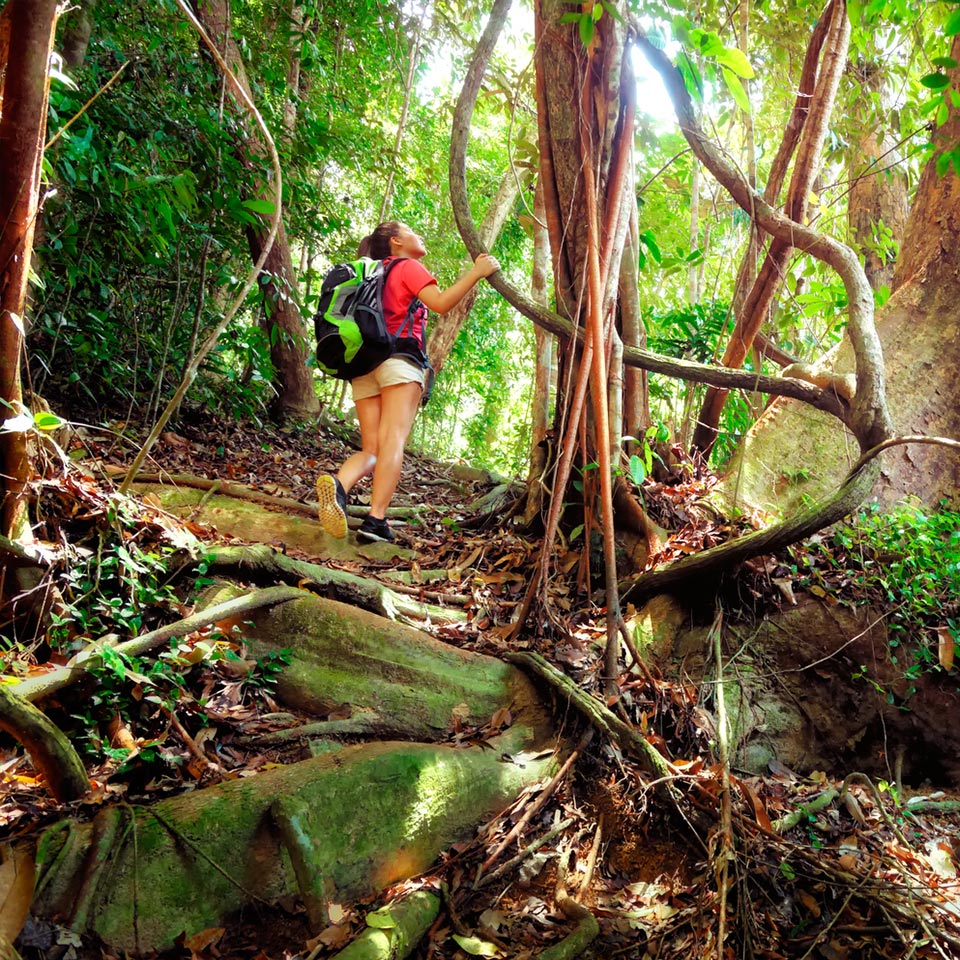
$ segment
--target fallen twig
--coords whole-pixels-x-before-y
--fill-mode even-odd
[[[215,605],[151,632],[117,645],[113,650],[121,656],[139,656],[176,637],[182,637],[220,620],[231,619],[253,610],[282,603],[309,595],[306,591],[286,586],[279,586],[258,591]],[[33,702],[72,684],[102,664],[101,643],[95,642],[66,665],[43,675],[28,678],[15,686],[17,695],[26,701]]]

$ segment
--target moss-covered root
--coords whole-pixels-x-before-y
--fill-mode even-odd
[[[369,926],[348,946],[334,956],[333,960],[401,960],[409,955],[429,929],[439,912],[440,902],[439,897],[422,890],[392,902],[375,913],[377,925],[373,926],[373,918],[369,917]]]
[[[560,904],[565,915],[577,922],[572,933],[556,944],[539,954],[539,960],[573,960],[581,955],[599,934],[599,924],[592,912],[567,896]]]
[[[293,658],[277,680],[277,694],[285,704],[323,717],[333,711],[374,714],[384,730],[394,737],[429,741],[448,729],[452,711],[468,709],[467,723],[484,723],[501,708],[507,708],[527,724],[548,734],[552,723],[534,687],[523,672],[495,658],[471,653],[441,642],[420,631],[355,608],[305,593],[302,599],[248,616],[236,625],[252,657],[259,658],[287,647]],[[225,586],[207,596],[207,602],[221,601],[236,589]]]
[[[538,654],[526,652],[506,654],[506,659],[520,666],[549,683],[594,726],[640,760],[649,771],[668,782],[674,772],[665,758],[644,738],[597,700],[581,689],[568,677]]]
[[[74,801],[85,795],[89,789],[89,781],[84,767],[72,745],[63,732],[37,708],[4,686],[0,684],[0,729],[14,737],[29,751],[35,766],[43,775],[53,797],[60,802]]]
[[[555,773],[556,761],[527,728],[516,725],[484,749],[391,742],[357,746],[166,800],[147,808],[131,808],[133,815],[108,852],[91,856],[91,831],[79,835],[83,849],[71,848],[72,831],[55,825],[41,841],[37,862],[41,875],[32,909],[37,916],[58,915],[71,922],[71,890],[88,889],[77,931],[95,933],[114,950],[138,954],[171,948],[181,931],[194,932],[223,924],[239,910],[293,895],[314,906],[322,901],[366,897],[428,868],[448,845],[472,834],[477,824],[515,799],[521,790]],[[100,877],[87,881],[92,859],[104,861]]]

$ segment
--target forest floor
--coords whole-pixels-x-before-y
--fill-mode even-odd
[[[625,671],[617,698],[602,698],[600,676],[605,629],[602,603],[577,550],[565,545],[549,587],[548,611],[514,647],[535,649],[605,703],[671,760],[683,801],[664,799],[652,779],[621,744],[597,736],[568,774],[537,799],[538,811],[523,823],[522,804],[483,826],[476,837],[452,848],[430,875],[407,882],[443,890],[444,910],[413,956],[422,958],[529,957],[563,940],[573,925],[557,904],[568,893],[598,918],[600,935],[584,956],[668,960],[706,956],[787,958],[960,957],[960,890],[955,801],[941,792],[907,799],[892,785],[854,776],[837,783],[821,772],[798,773],[775,764],[765,776],[740,774],[719,763],[714,722],[695,684]],[[301,747],[250,748],[244,738],[298,721],[271,696],[281,660],[251,663],[238,643],[227,657],[196,656],[194,667],[175,684],[162,670],[121,663],[103,671],[97,692],[82,703],[63,695],[53,706],[56,717],[83,748],[94,790],[72,813],[90,817],[105,804],[154,800],[302,758]],[[121,508],[110,475],[127,465],[136,430],[125,444],[93,434],[72,441],[82,455],[69,469],[51,469],[41,487],[37,533],[50,550],[69,545],[53,566],[74,618],[52,633],[21,632],[0,647],[5,680],[33,675],[67,659],[79,646],[123,625],[131,635],[185,615],[197,583],[178,584],[167,577],[184,536],[214,540],[224,534],[192,520],[163,519],[147,499]],[[415,570],[448,570],[450,581],[429,587],[468,612],[464,623],[423,626],[443,641],[493,656],[500,655],[541,544],[509,523],[509,488],[501,492],[494,516],[467,509],[496,485],[496,478],[410,455],[393,506],[414,511],[416,523],[392,522],[403,553],[390,559],[362,548],[337,557],[301,556],[367,577],[387,576],[399,563]],[[148,470],[242,484],[267,495],[298,502],[309,514],[317,474],[333,470],[353,449],[349,432],[204,421],[162,435]],[[328,928],[312,937],[299,907],[287,903],[272,915],[186,935],[176,956],[290,960],[331,956],[361,929],[368,904],[333,904]],[[63,815],[17,745],[4,739],[0,743],[0,836],[24,838]],[[706,481],[689,480],[647,492],[656,522],[674,532],[664,550],[679,555],[725,537],[730,531],[693,509]],[[23,957],[111,956],[51,922],[29,919],[17,943]],[[740,592],[758,610],[783,601],[773,562],[744,572]],[[449,743],[481,743],[505,721],[470,730],[453,718]],[[105,535],[122,526],[120,561],[103,564]],[[522,827],[506,852],[480,868],[518,822]],[[491,870],[523,850],[527,855],[497,876]],[[108,582],[122,602],[102,602]],[[363,505],[364,487],[351,500]]]

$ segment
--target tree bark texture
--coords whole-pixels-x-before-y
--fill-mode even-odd
[[[912,205],[895,271],[893,289],[898,290],[910,282],[929,282],[936,273],[943,283],[955,278],[960,254],[956,242],[960,229],[960,179],[951,165],[942,178],[936,171],[936,159],[943,151],[954,148],[960,135],[960,111],[950,99],[948,121],[934,134],[935,152],[923,171]],[[947,90],[956,90],[960,81],[960,66],[949,72],[950,84]],[[950,55],[955,61],[960,55],[960,33],[954,39]]]
[[[0,685],[0,729],[14,737],[29,751],[35,769],[42,774],[52,796],[59,802],[70,802],[82,798],[89,790],[89,781],[82,762],[67,738],[41,711],[9,689],[4,685]]]
[[[220,926],[239,911],[292,896],[309,905],[371,897],[390,884],[423,872],[449,844],[470,835],[477,823],[514,800],[520,791],[555,771],[553,754],[536,758],[528,730],[516,726],[485,748],[391,742],[354,746],[183,795],[147,807],[109,807],[92,822],[60,821],[42,836],[37,850],[38,884],[33,906],[35,916],[57,917],[78,932],[95,933],[113,949],[136,955],[172,949],[179,934]]]
[[[93,27],[92,9],[95,5],[95,0],[80,0],[70,5],[64,17],[64,27],[61,44],[61,52],[65,65],[72,70],[78,69],[83,63],[92,33]]]
[[[0,123],[0,183],[0,396],[2,420],[20,414],[22,403],[20,368],[24,348],[23,329],[30,265],[37,212],[49,85],[48,71],[58,8],[57,0],[10,0],[7,6],[11,41],[7,60]],[[28,527],[25,496],[29,469],[26,435],[22,430],[0,433],[0,473],[2,477],[3,500],[0,532],[14,540]]]
[[[288,241],[281,222],[275,241],[263,266],[261,290],[264,312],[261,325],[269,339],[277,392],[273,407],[278,416],[314,416],[320,411],[312,374],[306,363],[309,352],[309,333],[300,313],[297,282]],[[240,52],[230,33],[226,0],[197,0],[194,7],[205,29],[217,45],[248,96],[250,89]],[[238,155],[252,175],[251,195],[276,203],[282,199],[276,195],[277,185],[264,176],[252,158],[264,157],[267,151],[257,132],[244,121],[245,136],[238,145]],[[253,262],[259,259],[269,235],[267,227],[249,226],[247,236]]]
[[[865,131],[850,154],[848,168],[852,182],[848,197],[848,222],[852,244],[863,253],[865,271],[872,288],[892,287],[895,262],[892,252],[883,253],[877,250],[874,233],[880,221],[891,233],[893,242],[899,245],[902,240],[909,211],[906,178],[901,169],[902,158],[892,136],[879,128],[860,105],[867,99],[862,97],[854,101],[853,110],[859,118]],[[883,67],[873,61],[860,67],[862,87],[879,94],[883,92]]]
[[[554,376],[554,355],[555,337],[539,327],[535,327],[535,375],[531,417],[531,439],[530,462],[527,481],[527,500],[524,516],[525,524],[529,525],[539,513],[543,503],[546,480],[545,473],[549,460],[547,445],[551,394]],[[538,180],[534,202],[534,249],[531,280],[531,298],[545,305],[548,297],[548,271],[550,259],[549,236],[546,228],[542,186]]]

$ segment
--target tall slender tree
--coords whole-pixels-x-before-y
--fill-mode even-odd
[[[24,323],[34,231],[38,209],[41,170],[49,88],[49,68],[58,9],[58,0],[10,0],[4,12],[9,18],[11,43],[5,65],[0,134],[0,275],[0,401],[4,420],[14,420],[24,415],[20,370],[24,347]],[[24,425],[0,432],[0,480],[3,496],[0,531],[13,540],[29,529],[25,491],[30,472]]]
[[[278,417],[314,415],[320,410],[311,371],[306,362],[310,352],[307,329],[300,312],[297,279],[285,227],[282,223],[261,272],[261,292],[263,299],[262,325],[268,337],[275,374],[276,395],[274,409]],[[251,91],[244,64],[238,46],[231,33],[226,0],[196,0],[195,9],[199,19],[248,95]],[[257,130],[244,121],[244,136],[236,146],[241,162],[251,175],[250,192],[253,197],[271,203],[279,203],[282,199],[277,193],[277,185],[264,173],[266,150]],[[255,263],[262,253],[269,230],[264,226],[252,225],[246,230],[252,259]]]

